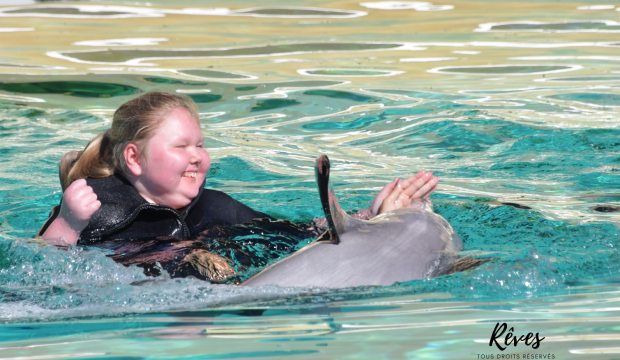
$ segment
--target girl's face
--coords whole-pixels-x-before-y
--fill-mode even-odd
[[[151,201],[178,209],[188,205],[196,197],[210,167],[210,158],[203,146],[204,140],[199,125],[189,112],[180,106],[169,112],[147,145],[145,152],[146,157],[141,158],[141,173],[138,190],[142,196]]]

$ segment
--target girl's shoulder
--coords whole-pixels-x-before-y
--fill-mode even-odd
[[[91,187],[97,196],[98,200],[103,204],[111,204],[122,205],[130,208],[140,206],[146,202],[130,182],[120,175],[115,174],[104,178],[86,178],[87,185]]]
[[[255,210],[235,199],[229,195],[221,191],[205,188],[202,192],[188,215],[189,222],[196,224],[197,227],[201,227],[197,224],[212,223],[223,223],[233,225],[249,222],[257,218],[272,218],[261,212]]]

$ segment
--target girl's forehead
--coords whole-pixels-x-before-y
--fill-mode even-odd
[[[168,112],[163,118],[158,130],[158,131],[175,131],[180,132],[187,131],[193,133],[198,133],[202,136],[200,129],[200,124],[198,120],[194,118],[190,112],[183,108],[177,107]]]
[[[164,114],[163,118],[166,119],[174,118],[191,120],[195,122],[199,122],[198,121],[188,110],[183,107],[178,106],[169,110]]]

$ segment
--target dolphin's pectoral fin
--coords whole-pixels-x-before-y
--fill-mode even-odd
[[[442,275],[447,275],[459,272],[462,272],[476,268],[481,265],[490,262],[498,260],[498,258],[475,258],[471,256],[466,256],[458,258],[455,262],[450,263],[449,267],[443,269],[441,276]]]

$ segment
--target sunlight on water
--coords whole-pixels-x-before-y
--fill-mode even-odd
[[[620,190],[620,75],[618,5],[586,2],[497,2],[472,1],[282,2],[207,2],[183,0],[57,2],[38,0],[11,0],[0,4],[0,256],[0,359],[102,359],[359,358],[420,358],[481,359],[480,355],[500,355],[553,354],[555,359],[587,358],[612,359],[620,357],[618,317]],[[202,130],[213,162],[206,184],[277,218],[306,223],[322,214],[314,180],[313,163],[319,153],[331,157],[335,191],[346,211],[367,208],[375,193],[387,182],[426,168],[442,179],[433,199],[436,212],[448,220],[463,240],[465,255],[492,260],[471,271],[388,286],[337,290],[314,288],[248,288],[173,276],[157,263],[158,278],[146,276],[141,268],[117,264],[106,250],[85,246],[63,251],[31,240],[61,196],[56,167],[64,152],[81,149],[98,133],[109,127],[114,109],[134,96],[152,89],[187,94],[199,105]],[[516,336],[539,332],[544,339],[537,350],[521,342],[503,352],[488,342],[497,322],[513,326]],[[251,264],[250,273],[314,240],[293,235],[284,242],[256,248],[262,259]],[[249,237],[233,228],[228,245],[242,248]]]

